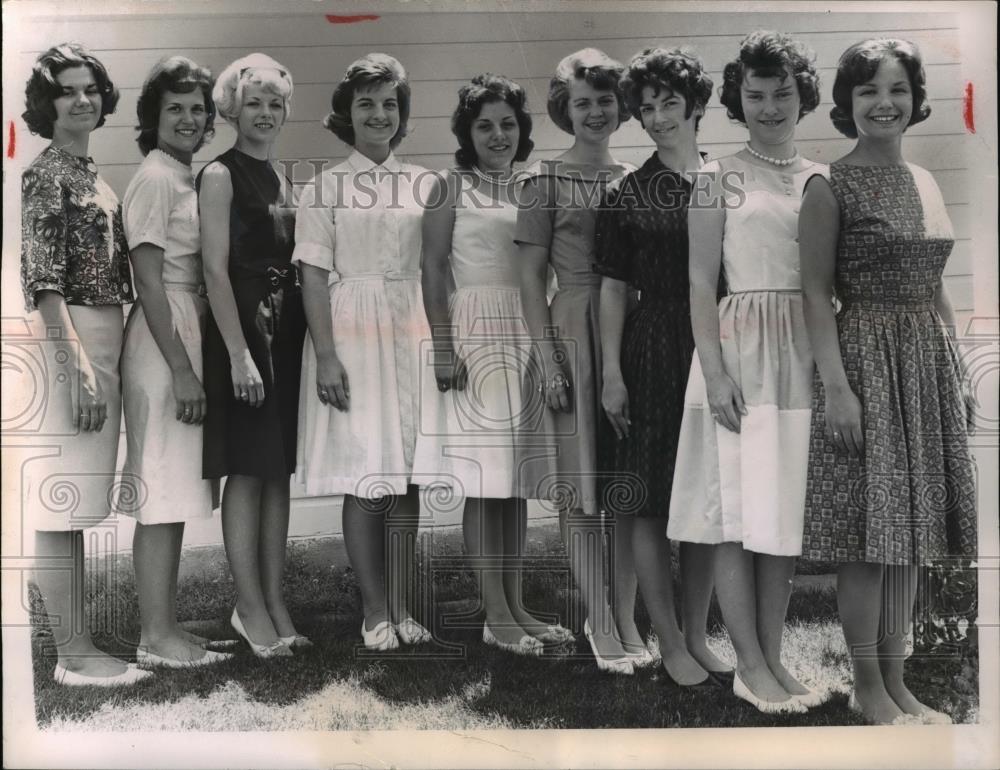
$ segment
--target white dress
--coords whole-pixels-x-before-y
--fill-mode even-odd
[[[323,172],[304,188],[297,215],[293,263],[310,265],[330,271],[329,285],[333,337],[337,355],[346,371],[350,390],[350,406],[344,413],[319,401],[316,389],[317,362],[311,335],[306,338],[301,382],[296,476],[310,495],[348,494],[367,499],[406,493],[411,478],[421,401],[421,356],[433,349],[420,286],[421,217],[432,187],[433,174],[422,167],[400,163],[392,154],[379,166],[355,151],[342,164]],[[437,390],[423,397],[438,398]]]
[[[176,420],[176,402],[172,388],[173,376],[150,330],[140,299],[132,307],[126,326],[121,365],[127,453],[123,471],[123,488],[134,487],[132,495],[120,498],[118,511],[131,515],[144,524],[170,523],[212,517],[212,484],[202,478],[203,426]],[[202,380],[202,338],[208,307],[203,281],[197,196],[191,169],[156,148],[147,155],[127,189],[123,201],[124,226],[130,250],[146,242],[164,250],[162,276],[175,333],[182,342],[196,376]]]
[[[721,347],[725,370],[740,388],[748,413],[742,417],[740,433],[733,433],[715,421],[710,412],[699,356],[695,355],[687,388],[674,477],[667,534],[669,539],[710,544],[739,541],[748,551],[792,557],[801,553],[811,408],[813,364],[803,313],[797,236],[799,208],[805,183],[816,173],[826,173],[828,167],[808,162],[796,173],[762,167],[734,155],[703,167],[704,173],[741,173],[742,180],[735,191],[726,190],[722,265],[729,292],[719,303]]]
[[[422,413],[414,475],[420,485],[447,484],[457,496],[506,499],[515,496],[515,436],[521,416],[521,381],[529,349],[529,337],[522,313],[517,266],[517,245],[513,243],[518,207],[505,201],[495,201],[466,187],[455,210],[450,261],[456,288],[450,302],[450,319],[455,330],[454,345],[467,367],[468,381],[463,391],[451,390],[438,400],[430,400]],[[436,387],[432,365],[425,366],[424,387]]]

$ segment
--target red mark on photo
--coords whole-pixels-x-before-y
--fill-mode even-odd
[[[326,20],[331,23],[336,24],[347,24],[368,21],[373,21],[378,20],[381,16],[370,14],[348,15],[325,14]]]
[[[974,86],[972,82],[967,82],[965,89],[965,93],[963,103],[963,115],[966,128],[971,133],[976,133],[974,118]]]
[[[12,120],[9,124],[7,157],[12,160],[15,156],[16,146],[16,137],[15,126]]]

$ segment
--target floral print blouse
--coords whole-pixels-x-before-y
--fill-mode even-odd
[[[99,177],[93,161],[51,146],[40,154],[22,174],[22,245],[21,278],[26,310],[30,312],[37,307],[36,299],[38,291],[53,290],[63,295],[68,305],[123,305],[134,301],[121,208],[116,195],[107,183]]]

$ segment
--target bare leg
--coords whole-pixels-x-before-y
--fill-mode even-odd
[[[707,678],[707,672],[688,652],[677,619],[671,570],[671,551],[665,532],[665,525],[662,519],[643,517],[635,517],[632,535],[632,544],[639,586],[657,636],[664,667],[673,680],[683,686],[701,683]]]
[[[867,719],[879,724],[889,724],[903,713],[886,690],[879,663],[878,646],[879,621],[882,610],[882,593],[883,565],[863,562],[841,563],[838,573],[838,608],[843,627],[845,639],[854,669],[854,689],[858,703]]]
[[[133,555],[141,623],[141,633],[139,645],[154,654],[177,660],[191,661],[204,657],[205,650],[193,644],[185,637],[177,632],[176,609],[172,601],[171,585],[176,582],[176,570],[183,540],[184,522],[148,525],[136,524],[133,542]]]
[[[767,666],[776,679],[786,691],[793,695],[803,695],[809,692],[781,663],[781,644],[788,604],[792,589],[792,579],[795,567],[795,558],[762,554],[755,554],[757,617],[757,633]]]
[[[170,595],[169,600],[171,608],[171,616],[173,620],[175,634],[185,639],[188,643],[200,646],[209,640],[205,637],[195,634],[184,629],[180,626],[176,616],[178,581],[178,577],[181,554],[181,549],[177,549],[174,555],[174,563],[170,573],[171,577],[169,588]]]
[[[638,585],[637,567],[633,553],[633,535],[636,517],[631,515],[620,515],[611,520],[609,528],[613,544],[612,603],[616,625],[624,648],[631,653],[640,653],[646,649],[644,637],[638,630],[635,620],[635,609]]]
[[[109,677],[121,674],[127,669],[124,662],[101,651],[93,643],[87,623],[84,600],[85,589],[83,536],[81,532],[59,531],[37,531],[35,541],[36,564],[34,577],[45,605],[59,662],[67,670],[90,676]]]
[[[353,495],[345,495],[343,509],[343,524],[345,543],[349,560],[358,578],[361,595],[366,628],[371,630],[382,621],[390,620],[387,605],[385,575],[386,567],[385,542],[386,530],[384,513],[370,510],[370,504],[361,502]]]
[[[502,500],[503,553],[504,558],[503,583],[507,605],[516,623],[529,634],[537,638],[541,637],[547,633],[549,624],[539,619],[530,613],[523,603],[523,557],[526,547],[527,519],[527,506],[524,500],[517,498]]]
[[[715,546],[697,543],[680,542],[679,555],[682,628],[687,649],[691,656],[708,672],[727,672],[732,670],[731,666],[719,658],[707,647],[706,634],[707,620],[714,586]]]
[[[257,478],[243,475],[230,475],[225,485],[222,502],[222,520],[224,544],[237,595],[236,609],[249,637],[257,644],[270,645],[279,639],[268,612],[261,582],[260,553],[260,525],[262,498],[262,480]]]
[[[917,581],[917,566],[885,566],[882,587],[882,611],[880,619],[878,652],[880,669],[886,690],[891,698],[903,712],[913,715],[920,715],[934,711],[921,702],[909,691],[904,682],[905,642],[912,623]]]
[[[296,635],[296,631],[285,604],[282,587],[286,555],[289,517],[289,483],[287,478],[281,480],[262,480],[260,527],[260,538],[258,550],[262,590],[267,611],[277,634],[284,637]]]
[[[790,696],[770,671],[766,662],[757,633],[758,611],[756,596],[756,579],[753,554],[744,550],[741,543],[727,542],[716,546],[716,590],[725,623],[737,655],[737,674],[755,696],[767,702],[786,702]]]
[[[509,607],[503,581],[503,501],[494,499],[466,498],[463,522],[463,530],[466,552],[469,557],[480,588],[481,599],[486,615],[486,621],[495,637],[503,643],[518,644],[527,631],[519,626]]]
[[[398,624],[411,616],[411,608],[417,601],[417,570],[416,549],[420,508],[418,487],[410,485],[406,495],[396,497],[396,504],[391,507],[386,515],[388,531],[389,556],[386,575],[389,588],[389,604],[391,621]]]
[[[595,645],[603,658],[612,659],[625,658],[625,652],[620,641],[605,589],[604,550],[604,537],[599,516],[587,516],[579,509],[560,514],[560,522],[569,556],[574,578],[581,591]]]

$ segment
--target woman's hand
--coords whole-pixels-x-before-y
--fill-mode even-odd
[[[620,374],[616,376],[605,376],[602,397],[602,405],[619,440],[629,437],[630,420],[629,415],[628,393]]]
[[[174,373],[172,379],[173,392],[176,403],[175,419],[188,424],[202,424],[206,413],[206,396],[201,382],[191,369],[189,368]]]
[[[544,379],[540,387],[544,392],[546,402],[548,407],[554,411],[568,413],[572,411],[572,400],[569,395],[572,385],[562,366],[560,359],[566,356],[559,350],[555,350],[543,367]]]
[[[464,359],[451,349],[442,352],[434,351],[434,367],[436,383],[439,391],[443,393],[451,389],[463,391],[467,383],[468,373]]]
[[[253,407],[258,407],[262,405],[265,397],[264,385],[258,369],[248,349],[244,348],[240,354],[231,357],[231,374],[234,398]]]
[[[706,379],[706,389],[710,410],[715,420],[728,430],[735,433],[739,433],[741,428],[741,417],[747,414],[741,391],[735,381],[727,373],[723,373]]]
[[[826,389],[825,404],[825,411],[827,438],[837,449],[854,457],[859,457],[863,454],[864,446],[862,417],[863,413],[860,401],[849,388],[834,390]]]
[[[317,358],[317,391],[320,402],[333,407],[341,411],[347,411],[349,407],[350,395],[350,390],[347,372],[337,356],[333,354]]]
[[[73,426],[85,432],[91,431],[100,432],[107,418],[107,403],[100,383],[90,363],[81,351],[79,358],[76,363],[76,379],[79,385],[74,395],[72,406],[73,410]]]

